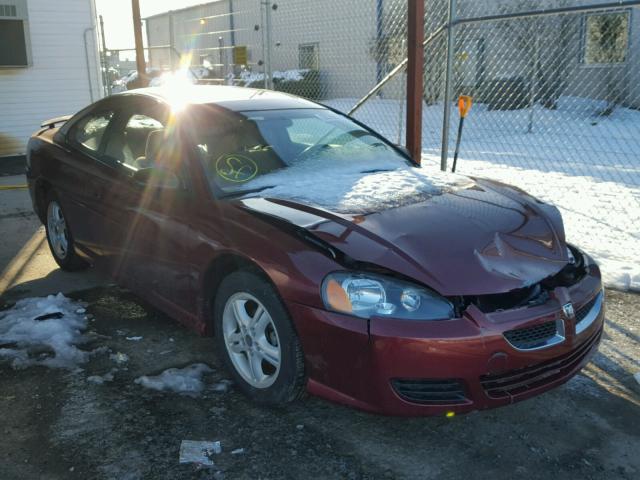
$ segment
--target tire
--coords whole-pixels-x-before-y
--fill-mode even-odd
[[[215,297],[214,308],[214,329],[216,345],[226,367],[231,372],[238,387],[242,392],[255,402],[268,405],[278,405],[296,400],[304,394],[306,381],[302,348],[289,315],[274,288],[266,281],[256,274],[244,271],[230,273],[222,282]]]
[[[45,223],[45,228],[48,245],[56,263],[65,271],[77,271],[85,268],[89,265],[81,258],[76,253],[72,234],[58,199],[54,192],[50,191],[46,198]]]

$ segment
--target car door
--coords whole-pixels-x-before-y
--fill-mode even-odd
[[[104,145],[105,135],[114,121],[115,111],[111,104],[103,102],[82,116],[61,133],[57,140],[59,148],[55,150],[56,162],[52,162],[51,167],[57,169],[46,176],[53,179],[53,186],[60,199],[75,242],[78,247],[90,250],[94,253],[99,253],[101,241],[98,231],[104,220],[99,193],[103,188],[103,178],[115,166],[105,163],[101,153]]]
[[[169,127],[169,112],[152,99],[141,98],[133,101],[119,113],[113,127],[108,132],[104,152],[106,158],[117,163],[117,168],[102,193],[106,221],[103,226],[104,247],[115,275],[120,281],[144,295],[187,312],[194,312],[194,300],[189,281],[189,270],[185,250],[185,239],[190,230],[186,221],[192,199],[188,187],[190,179],[183,163],[183,153],[173,129]]]

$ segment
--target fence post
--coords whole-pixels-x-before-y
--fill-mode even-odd
[[[453,22],[456,16],[456,0],[449,0],[449,4],[447,30],[447,52],[445,78],[444,106],[443,117],[441,156],[441,170],[446,172],[447,168],[448,153],[449,135],[449,129],[451,106],[451,91],[453,64],[453,60],[455,49],[455,42]]]
[[[138,86],[142,86],[147,76],[146,71],[146,63],[144,55],[144,50],[142,36],[142,22],[140,13],[139,0],[132,0],[133,25],[134,29],[134,36],[136,55],[136,65],[138,73]]]
[[[401,73],[401,94],[399,105],[398,124],[398,129],[397,144],[400,145],[402,141],[402,131],[404,115],[404,101],[407,95],[407,82],[408,78],[406,74]],[[402,52],[406,52],[406,39],[402,39]]]
[[[176,64],[175,60],[174,55],[176,51],[175,41],[174,20],[172,11],[170,11],[168,16],[169,26],[169,42],[170,46],[169,51],[169,60],[171,72],[176,70]],[[151,55],[151,49],[150,51],[150,57]]]
[[[271,60],[272,48],[272,35],[271,14],[272,6],[270,0],[267,0],[264,2],[266,10],[265,14],[266,32],[266,57],[265,61],[266,71],[266,88],[273,89],[272,68]]]
[[[420,164],[422,148],[422,105],[423,95],[424,49],[423,43],[424,37],[424,0],[409,0],[407,14],[408,35],[407,100],[406,146],[413,160]]]

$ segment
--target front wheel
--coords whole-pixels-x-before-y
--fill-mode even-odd
[[[304,392],[305,380],[303,355],[300,343],[288,314],[273,287],[267,282],[255,274],[246,272],[234,272],[223,280],[216,296],[214,309],[215,335],[218,348],[228,369],[231,371],[240,390],[256,402],[267,404],[279,404],[292,401],[300,397]]]
[[[63,270],[70,271],[80,270],[87,267],[87,263],[76,254],[74,247],[73,238],[61,206],[57,198],[54,193],[49,193],[47,200],[47,213],[45,227],[47,240],[52,254],[56,262]]]

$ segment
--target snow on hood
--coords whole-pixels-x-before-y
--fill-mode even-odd
[[[56,368],[74,368],[88,360],[91,352],[79,350],[76,345],[85,341],[82,331],[87,327],[87,321],[83,303],[77,302],[59,294],[41,298],[29,298],[18,301],[13,308],[0,313],[0,360],[9,360],[13,368],[24,368],[35,365],[39,365]]]
[[[464,176],[440,171],[432,167],[425,168],[399,164],[398,161],[387,161],[380,159],[362,159],[354,160],[336,159],[327,154],[311,158],[289,167],[259,177],[249,183],[244,185],[242,189],[249,189],[275,186],[256,195],[272,198],[286,199],[317,206],[338,213],[363,214],[385,210],[419,202],[434,196],[472,186],[474,182]]]

